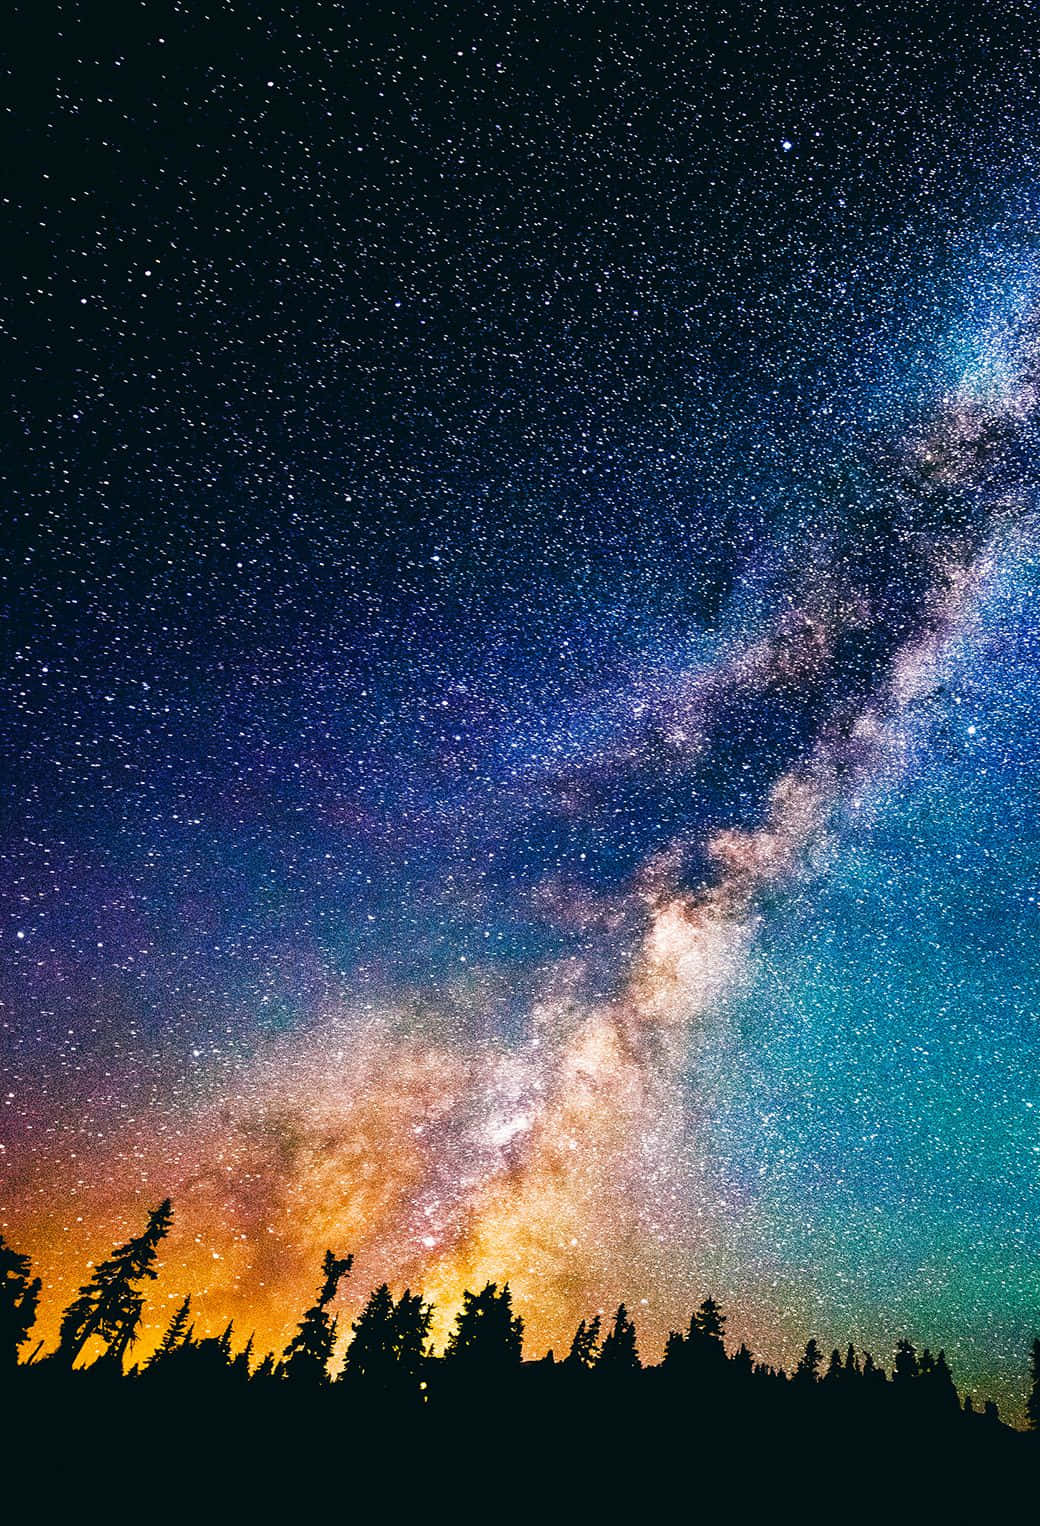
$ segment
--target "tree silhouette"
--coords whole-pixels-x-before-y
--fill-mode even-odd
[[[750,1377],[754,1369],[754,1360],[753,1353],[743,1341],[733,1356],[732,1363],[734,1370],[743,1376]]]
[[[622,1376],[639,1370],[641,1366],[636,1343],[636,1329],[623,1303],[618,1306],[613,1326],[604,1339],[596,1364],[596,1371],[613,1376]]]
[[[915,1349],[911,1342],[904,1338],[897,1344],[893,1370],[893,1382],[903,1386],[920,1375],[920,1367]]]
[[[245,1347],[233,1357],[231,1364],[232,1369],[238,1379],[242,1381],[248,1381],[250,1377],[250,1369],[254,1343],[254,1334],[250,1334]]]
[[[826,1466],[833,1452],[847,1446],[846,1467],[901,1451],[903,1434],[920,1455],[949,1456],[957,1466],[935,1474],[940,1493],[971,1464],[987,1482],[1014,1465],[1015,1452],[991,1400],[979,1416],[969,1396],[960,1404],[945,1353],[898,1342],[893,1387],[868,1353],[837,1345],[825,1365],[818,1341],[810,1338],[789,1384],[787,1373],[757,1359],[744,1342],[727,1360],[724,1313],[713,1298],[703,1299],[685,1334],[671,1333],[663,1364],[670,1376],[641,1372],[636,1326],[620,1303],[603,1339],[601,1315],[580,1320],[563,1363],[548,1356],[523,1364],[523,1321],[514,1311],[509,1284],[487,1283],[479,1292],[465,1291],[443,1358],[429,1353],[431,1307],[408,1289],[396,1300],[387,1283],[374,1289],[353,1321],[341,1376],[347,1386],[333,1398],[325,1393],[338,1328],[330,1308],[353,1258],[324,1253],[318,1290],[279,1363],[270,1352],[252,1370],[253,1338],[236,1354],[234,1325],[196,1340],[190,1295],[177,1303],[139,1383],[125,1358],[140,1323],[143,1282],[156,1275],[157,1249],[172,1220],[168,1202],[153,1212],[142,1235],[116,1248],[65,1312],[59,1353],[67,1369],[83,1364],[83,1349],[93,1340],[112,1376],[126,1379],[119,1398],[114,1383],[68,1380],[59,1361],[41,1363],[23,1376],[17,1360],[38,1292],[28,1260],[0,1241],[0,1303],[11,1384],[24,1384],[24,1400],[13,1408],[29,1426],[54,1394],[58,1413],[82,1394],[89,1405],[111,1406],[103,1425],[132,1413],[161,1434],[189,1409],[214,1416],[227,1447],[264,1437],[263,1445],[292,1445],[317,1469],[325,1442],[345,1421],[377,1459],[392,1465],[474,1422],[476,1436],[533,1434],[546,1417],[550,1449],[558,1432],[575,1458],[611,1424],[642,1439],[662,1437],[671,1449],[686,1445],[690,1427],[717,1426],[721,1446],[731,1439],[734,1459],[772,1457],[782,1465],[788,1442],[816,1425],[813,1446]],[[1030,1351],[1029,1427],[1040,1432],[1040,1335]],[[602,1381],[572,1375],[606,1373]]]
[[[508,1282],[499,1293],[497,1284],[489,1282],[479,1294],[466,1291],[444,1354],[446,1363],[487,1372],[504,1371],[520,1363],[522,1355],[523,1321],[512,1313],[512,1298]]]
[[[14,1251],[0,1234],[0,1371],[17,1365],[19,1350],[24,1343],[35,1320],[41,1287],[40,1278],[30,1278],[31,1262],[29,1256]]]
[[[358,1317],[352,1324],[353,1338],[347,1349],[342,1378],[356,1377],[374,1380],[385,1380],[395,1361],[394,1316],[394,1302],[388,1285],[384,1283],[373,1291]]]
[[[335,1345],[337,1321],[328,1314],[327,1306],[335,1295],[342,1277],[348,1273],[353,1263],[353,1255],[338,1258],[328,1249],[322,1264],[323,1280],[315,1304],[306,1311],[294,1335],[285,1349],[281,1369],[284,1377],[318,1386],[328,1380],[328,1365]]]
[[[1026,1417],[1029,1428],[1033,1431],[1040,1431],[1040,1338],[1034,1338],[1031,1348],[1030,1357],[1030,1390],[1026,1406]]]
[[[252,1376],[252,1381],[262,1383],[268,1380],[274,1380],[278,1375],[274,1353],[269,1350],[262,1358]]]
[[[590,1321],[581,1320],[573,1338],[565,1365],[578,1370],[589,1370],[595,1365],[598,1353],[602,1317],[598,1314]]]
[[[144,1371],[152,1371],[171,1357],[190,1339],[189,1326],[191,1297],[189,1293],[174,1314],[159,1344],[145,1365]]]
[[[954,1381],[943,1350],[940,1350],[933,1360],[929,1354],[929,1364],[926,1372],[922,1356],[921,1376],[927,1382],[924,1391],[929,1402],[935,1409],[953,1412],[959,1409],[960,1405]]]
[[[706,1342],[714,1342],[724,1353],[724,1333],[726,1317],[713,1297],[707,1296],[693,1317],[690,1329],[695,1329],[702,1340]]]
[[[815,1338],[810,1338],[806,1345],[802,1356],[797,1366],[794,1376],[797,1381],[805,1383],[816,1383],[818,1376],[818,1370],[823,1360],[821,1351]]]
[[[418,1375],[425,1353],[433,1308],[423,1303],[421,1294],[412,1295],[407,1289],[396,1305],[386,1283],[374,1290],[352,1327],[353,1338],[347,1350],[342,1379],[362,1379],[386,1386],[402,1378],[414,1378]]]
[[[711,1378],[721,1372],[726,1358],[724,1335],[726,1317],[717,1302],[709,1295],[692,1316],[685,1336],[673,1331],[669,1335],[665,1346],[664,1365],[666,1369],[702,1379]]]
[[[136,1285],[141,1281],[156,1278],[155,1262],[159,1243],[169,1232],[173,1216],[171,1201],[167,1199],[150,1213],[143,1233],[115,1249],[108,1259],[98,1264],[91,1279],[81,1287],[77,1296],[62,1317],[56,1359],[71,1368],[91,1338],[96,1336],[107,1344],[106,1358],[121,1369],[124,1354],[135,1341],[143,1306],[143,1296]]]
[[[887,1379],[884,1369],[877,1366],[871,1353],[866,1351],[863,1358],[862,1373],[864,1379],[873,1383],[886,1383]]]
[[[402,1376],[412,1379],[418,1378],[426,1357],[433,1306],[424,1302],[421,1292],[413,1294],[406,1288],[395,1308],[393,1318],[396,1356],[398,1369]],[[520,1331],[522,1340],[522,1321]]]

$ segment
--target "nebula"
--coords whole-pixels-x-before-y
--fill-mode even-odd
[[[757,826],[713,822],[703,837],[676,835],[598,905],[597,918],[612,936],[638,929],[609,996],[590,996],[580,953],[548,964],[516,1038],[431,1035],[406,1009],[328,1010],[309,1026],[259,1048],[207,1105],[165,1098],[103,1141],[138,1181],[131,1193],[104,1168],[100,1191],[81,1181],[75,1230],[37,1203],[36,1251],[56,1289],[68,1291],[78,1277],[71,1247],[96,1250],[103,1224],[123,1223],[160,1185],[174,1196],[179,1220],[163,1273],[169,1301],[191,1291],[201,1318],[214,1325],[231,1317],[265,1344],[279,1344],[309,1289],[325,1246],[356,1253],[355,1288],[383,1280],[423,1289],[435,1303],[441,1339],[466,1285],[511,1279],[535,1349],[562,1342],[581,1316],[624,1295],[640,1308],[655,1339],[680,1316],[663,1226],[673,1222],[676,1192],[697,1218],[712,1220],[711,1184],[692,1168],[689,1140],[699,1130],[697,1068],[732,993],[739,988],[772,891],[822,872],[841,835],[843,815],[893,785],[915,740],[916,708],[942,681],[944,654],[972,618],[975,590],[986,574],[994,523],[1017,511],[1011,462],[1035,424],[1034,347],[1030,340],[998,393],[979,400],[961,388],[906,451],[900,533],[923,572],[913,628],[896,641],[879,631],[869,687],[850,668],[844,638],[884,620],[888,610],[834,564],[808,568],[808,592],[767,631],[711,668],[684,674],[636,750],[595,760],[596,770],[638,765],[649,746],[667,746],[696,761],[715,754],[736,703],[753,706],[761,694],[810,688],[818,698],[810,743],[769,782]],[[556,913],[584,928],[589,917],[558,888]],[[474,1008],[495,996],[478,984],[462,999]],[[937,516],[936,484],[958,498]]]
[[[176,1213],[135,1356],[145,1356],[174,1304],[190,1291],[199,1329],[279,1351],[316,1291],[326,1249],[356,1258],[336,1297],[340,1343],[373,1285],[424,1290],[442,1344],[466,1286],[510,1279],[531,1355],[564,1349],[580,1319],[627,1302],[647,1361],[709,1292],[728,1312],[728,1337],[786,1365],[808,1338],[888,1356],[900,1337],[946,1350],[959,1385],[1021,1417],[1023,1357],[1035,1332],[1040,988],[1040,710],[1040,334],[1035,169],[1040,157],[1040,46],[1031,17],[814,16],[811,25],[580,14],[548,28],[432,10],[260,21],[173,19],[116,37],[72,14],[16,107],[4,331],[12,333],[0,688],[0,1231],[44,1279],[38,1334],[46,1346],[85,1270],[169,1194]]]

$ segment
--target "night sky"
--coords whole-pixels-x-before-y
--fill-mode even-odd
[[[0,1231],[40,1263],[46,1332],[87,1266],[169,1192],[177,1213],[146,1334],[191,1290],[204,1325],[283,1345],[331,1247],[358,1255],[339,1305],[347,1318],[377,1281],[423,1287],[447,1322],[463,1286],[509,1276],[533,1353],[566,1343],[579,1317],[626,1299],[647,1360],[708,1291],[766,1360],[789,1362],[808,1336],[889,1354],[902,1334],[946,1351],[960,1385],[1021,1414],[1027,1343],[1037,1328],[1040,1225],[1040,714],[1040,36],[1034,7],[430,5],[60,5],[12,27],[4,182],[5,487],[0,724]]]

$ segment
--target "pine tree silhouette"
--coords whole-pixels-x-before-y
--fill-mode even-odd
[[[679,1331],[671,1330],[667,1336],[664,1351],[662,1365],[666,1370],[676,1371],[681,1370],[684,1364],[686,1351],[686,1339]]]
[[[945,1351],[941,1350],[933,1359],[929,1353],[922,1354],[921,1369],[924,1396],[934,1411],[951,1413],[956,1411],[961,1407],[952,1375],[946,1360]],[[929,1357],[927,1369],[924,1362],[924,1354]]]
[[[624,1304],[619,1304],[613,1326],[604,1339],[596,1364],[597,1371],[614,1377],[638,1371],[641,1366],[637,1348],[635,1327],[628,1315]]]
[[[565,1365],[576,1370],[589,1370],[595,1365],[598,1353],[601,1327],[601,1316],[597,1313],[589,1323],[582,1319],[573,1338]]]
[[[852,1377],[860,1375],[860,1370],[853,1344],[850,1342],[847,1347],[844,1364],[844,1372],[847,1377]]]
[[[284,1351],[281,1371],[285,1377],[317,1386],[328,1380],[328,1365],[335,1345],[337,1321],[328,1315],[327,1306],[335,1295],[342,1277],[348,1273],[353,1263],[353,1255],[338,1259],[331,1250],[327,1250],[323,1262],[323,1281],[315,1304],[305,1312],[296,1332]]]
[[[353,1337],[347,1349],[342,1377],[385,1381],[395,1359],[393,1318],[394,1312],[394,1301],[388,1285],[384,1283],[374,1290],[352,1326]]]
[[[863,1358],[862,1375],[865,1380],[878,1384],[887,1382],[885,1370],[877,1366],[871,1353],[866,1351]]]
[[[407,1379],[418,1379],[426,1357],[433,1306],[424,1301],[421,1293],[412,1294],[407,1288],[396,1305],[393,1317],[396,1359],[399,1373]],[[522,1323],[520,1327],[522,1339]]]
[[[77,1296],[62,1317],[56,1359],[71,1369],[91,1337],[99,1337],[106,1345],[106,1359],[120,1369],[126,1352],[135,1340],[143,1306],[143,1296],[135,1285],[143,1280],[156,1278],[155,1262],[159,1243],[168,1234],[173,1218],[171,1201],[167,1199],[151,1212],[144,1232],[115,1249],[108,1259],[98,1264],[91,1279],[81,1287]]]
[[[827,1370],[824,1376],[824,1382],[830,1382],[841,1381],[843,1374],[841,1352],[835,1347],[831,1354]]]
[[[893,1370],[893,1382],[901,1386],[919,1377],[920,1368],[915,1348],[909,1340],[904,1338],[897,1344]]]
[[[726,1356],[724,1333],[726,1318],[717,1302],[709,1295],[691,1317],[685,1337],[674,1331],[669,1334],[666,1344],[663,1365],[667,1370],[702,1380],[713,1378],[722,1371]]]
[[[188,1326],[190,1314],[191,1297],[189,1293],[174,1314],[158,1346],[145,1364],[144,1371],[151,1371],[162,1364],[179,1350],[190,1337]]]
[[[815,1338],[810,1338],[806,1345],[802,1356],[797,1366],[794,1376],[795,1380],[804,1383],[815,1383],[818,1378],[818,1370],[823,1360],[821,1351]]]
[[[743,1341],[731,1359],[734,1370],[742,1376],[751,1377],[754,1367],[754,1360],[753,1353]]]
[[[522,1358],[523,1320],[512,1313],[512,1298],[508,1282],[499,1293],[497,1284],[488,1282],[479,1294],[464,1290],[462,1304],[444,1353],[444,1362],[475,1371],[500,1372],[519,1365]]]
[[[348,1348],[341,1377],[346,1380],[361,1379],[387,1387],[404,1379],[418,1377],[426,1351],[432,1308],[423,1302],[421,1294],[412,1295],[407,1289],[396,1304],[386,1283],[374,1291],[352,1326],[353,1338]]]
[[[255,1336],[251,1333],[244,1348],[233,1357],[231,1364],[232,1370],[238,1379],[242,1381],[248,1381],[250,1377],[251,1362]]]
[[[692,1325],[704,1342],[715,1342],[724,1352],[724,1332],[727,1318],[713,1297],[708,1296],[703,1301],[693,1318]]]
[[[17,1363],[20,1348],[26,1341],[35,1319],[42,1284],[39,1278],[30,1278],[31,1261],[28,1256],[14,1251],[0,1234],[0,1371],[14,1367]]]

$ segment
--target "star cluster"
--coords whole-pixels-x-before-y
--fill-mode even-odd
[[[1036,224],[1040,60],[1029,6],[955,8],[925,21],[897,7],[526,7],[288,7],[257,14],[171,4],[104,20],[63,4],[57,37],[16,37],[3,315],[10,352],[0,855],[0,1229],[40,1261],[53,1317],[90,1256],[168,1191],[178,1208],[158,1301],[194,1294],[203,1319],[282,1339],[327,1244],[358,1253],[348,1301],[379,1280],[423,1286],[446,1318],[467,1282],[510,1276],[535,1349],[562,1343],[585,1313],[624,1297],[637,1312],[646,1355],[709,1289],[730,1309],[732,1332],[778,1362],[811,1334],[886,1350],[906,1331],[948,1351],[959,1379],[1020,1407],[1023,1355],[1037,1315],[1030,1263],[1040,1139],[1036,994],[1040,369]]]

